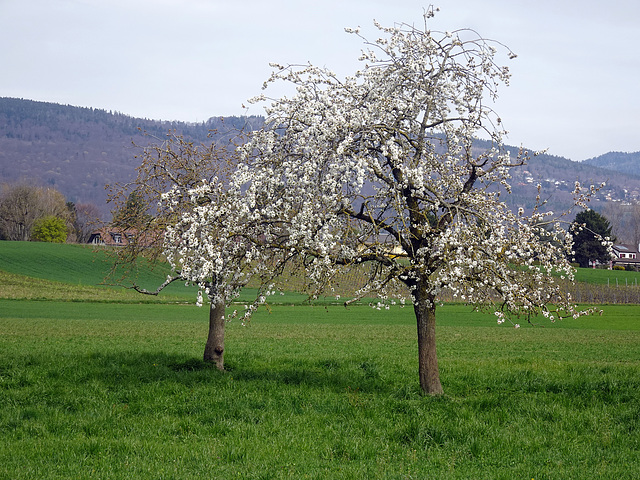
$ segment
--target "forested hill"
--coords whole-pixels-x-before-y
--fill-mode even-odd
[[[233,129],[253,128],[264,121],[258,117],[214,117],[205,122],[193,124],[180,122],[172,122],[135,118],[116,112],[27,100],[0,97],[0,183],[23,182],[40,186],[53,186],[64,194],[68,200],[77,203],[95,203],[106,215],[107,211],[105,185],[132,179],[140,161],[134,157],[142,152],[140,147],[156,139],[161,139],[171,130],[197,142],[206,142],[211,131],[217,131],[219,136]]]
[[[576,162],[560,157],[544,154],[531,158],[526,166],[512,169],[511,173],[513,177],[512,184],[513,192],[508,202],[513,206],[523,206],[526,210],[534,205],[538,183],[542,185],[542,197],[549,200],[548,208],[555,211],[564,210],[571,206],[572,197],[571,193],[577,180],[584,186],[606,184],[601,190],[590,206],[597,210],[601,210],[606,202],[638,202],[640,198],[640,176],[636,174],[624,173],[611,169],[606,169],[583,162]]]
[[[640,152],[634,152],[630,153],[624,152],[610,152],[603,155],[586,160],[582,163],[599,167],[604,169],[616,171],[622,173],[634,175],[640,175]]]
[[[62,192],[68,200],[77,203],[93,203],[103,211],[106,220],[109,209],[106,203],[105,185],[128,181],[134,177],[139,161],[136,157],[142,150],[138,147],[148,143],[151,137],[161,138],[170,131],[174,131],[198,142],[206,142],[212,129],[222,133],[234,129],[246,128],[250,130],[262,125],[262,117],[213,117],[205,122],[195,124],[135,118],[116,112],[19,99],[0,97],[0,183],[25,182],[39,186],[52,186]],[[598,202],[594,202],[595,209],[608,198],[612,200],[637,200],[640,195],[640,177],[636,176],[634,168],[621,174],[615,168],[606,170],[588,162],[580,163],[549,155],[541,155],[532,159],[527,166],[512,170],[513,194],[504,198],[513,207],[531,208],[535,202],[538,182],[542,185],[544,198],[549,198],[548,208],[555,210],[564,209],[571,205],[571,194],[576,180],[588,185],[608,182]],[[519,148],[511,147],[512,154],[516,154]]]

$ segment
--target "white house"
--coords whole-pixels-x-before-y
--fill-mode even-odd
[[[613,246],[613,252],[615,256],[611,262],[611,266],[620,266],[624,267],[631,266],[637,269],[640,267],[640,255],[639,246],[626,244],[617,244]]]

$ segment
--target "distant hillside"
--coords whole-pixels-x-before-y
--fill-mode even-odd
[[[106,214],[110,208],[106,205],[107,192],[104,185],[130,180],[134,175],[140,161],[134,157],[142,151],[135,145],[144,146],[151,141],[150,136],[162,139],[170,130],[196,141],[206,142],[211,130],[218,130],[220,135],[234,128],[263,123],[261,118],[253,117],[212,118],[205,122],[195,124],[159,121],[135,118],[116,112],[10,98],[0,98],[0,183],[26,182],[44,186],[50,185],[61,191],[69,200],[78,203],[94,203]]]
[[[575,162],[562,157],[545,154],[534,156],[531,151],[529,162],[523,167],[513,168],[510,172],[512,176],[512,194],[504,198],[512,208],[523,207],[528,211],[535,205],[538,183],[542,186],[542,199],[547,200],[546,210],[561,211],[570,208],[572,204],[572,192],[575,187],[575,182],[579,181],[583,186],[606,184],[600,191],[596,199],[591,202],[591,207],[597,210],[601,210],[607,202],[635,202],[640,200],[640,176],[632,175],[605,169],[582,162]],[[519,147],[507,147],[513,156],[517,155]],[[478,141],[481,146],[486,142]]]
[[[584,186],[606,184],[600,191],[596,200],[592,202],[592,208],[599,209],[608,201],[627,202],[637,202],[640,198],[640,177],[602,168],[582,162],[574,162],[561,157],[543,154],[531,159],[525,167],[512,170],[513,180],[513,198],[511,202],[527,208],[532,207],[536,194],[536,184],[541,183],[543,196],[549,196],[549,207],[553,210],[566,209],[571,205],[572,193],[577,180]]]
[[[134,118],[117,112],[9,98],[0,98],[0,183],[28,182],[43,186],[51,185],[61,191],[70,202],[96,204],[108,219],[109,206],[105,204],[107,195],[104,185],[131,180],[140,161],[134,157],[142,151],[139,147],[151,141],[143,132],[160,139],[170,131],[175,131],[197,142],[206,142],[211,130],[218,130],[218,137],[231,129],[246,127],[250,130],[259,127],[264,120],[260,117],[213,117],[206,122],[195,124]],[[635,156],[636,161],[640,154],[616,154],[612,153],[580,163],[549,155],[541,155],[532,159],[528,165],[522,168],[513,169],[512,194],[504,198],[513,208],[522,207],[529,209],[534,205],[539,182],[543,187],[543,198],[549,198],[548,209],[561,210],[571,206],[571,192],[577,179],[585,185],[607,183],[599,201],[593,203],[594,208],[599,208],[606,200],[635,201],[640,197],[640,180],[635,170],[605,169],[595,162],[609,155]],[[511,146],[514,156],[519,149]],[[483,142],[478,140],[478,146],[482,148]],[[610,164],[621,165],[618,160]]]
[[[640,176],[640,152],[627,153],[625,152],[611,152],[586,160],[582,163],[630,175]]]

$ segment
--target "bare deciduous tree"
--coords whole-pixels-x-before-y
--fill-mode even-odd
[[[38,219],[45,216],[53,216],[68,221],[69,213],[66,207],[65,197],[58,191],[52,188],[45,188],[22,184],[4,185],[0,195],[0,232],[6,240],[29,241],[34,222]]]
[[[86,243],[89,239],[92,232],[101,226],[101,213],[99,208],[93,203],[79,203],[74,206],[75,216],[73,223],[73,229],[78,243]]]

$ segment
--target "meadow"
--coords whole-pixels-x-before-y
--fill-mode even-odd
[[[379,311],[366,306],[306,305],[292,296],[259,312],[246,327],[232,321],[227,326],[226,372],[219,372],[200,361],[207,329],[207,309],[191,305],[193,290],[183,288],[149,302],[133,292],[95,286],[96,276],[104,266],[91,251],[82,262],[73,246],[43,247],[9,245],[22,253],[22,261],[11,266],[5,243],[0,241],[0,399],[0,479],[125,478],[156,479],[225,478],[274,479],[284,478],[397,479],[452,478],[532,479],[637,478],[640,470],[640,307],[634,305],[603,305],[603,314],[515,330],[459,304],[444,305],[438,312],[439,359],[445,396],[423,397],[418,386],[414,320],[410,307]],[[50,267],[78,260],[68,273],[43,271]],[[38,293],[28,296],[30,282]],[[153,282],[155,273],[144,273]]]

